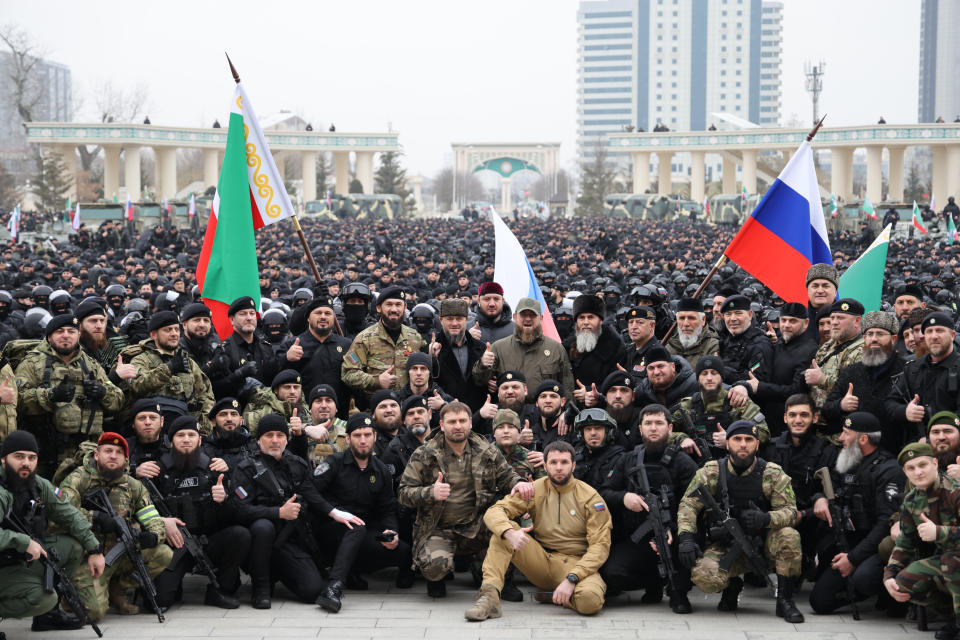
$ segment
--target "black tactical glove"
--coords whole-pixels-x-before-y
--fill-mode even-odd
[[[251,360],[242,365],[237,371],[237,374],[242,378],[251,377],[256,378],[259,373],[259,366],[257,362]]]
[[[92,513],[92,523],[95,528],[103,534],[115,533],[116,529],[115,524],[113,520],[107,512],[97,510]]]
[[[692,569],[695,564],[697,559],[702,556],[702,552],[698,545],[692,533],[685,533],[679,535],[678,553],[681,563],[685,568]]]
[[[49,400],[56,402],[70,402],[73,398],[75,394],[75,386],[65,380],[49,391]]]
[[[167,363],[167,366],[171,374],[175,375],[181,373],[187,373],[190,369],[188,356],[182,351],[178,351]]]
[[[107,391],[106,387],[95,380],[84,380],[83,383],[84,395],[89,399],[95,401],[99,401],[105,396]]]
[[[141,549],[146,549],[155,547],[158,545],[159,541],[157,534],[151,531],[143,530],[138,535],[138,542]]]
[[[757,530],[765,528],[769,525],[771,518],[770,514],[761,510],[752,502],[748,503],[750,508],[743,511],[740,515],[740,521],[746,529],[753,530]]]
[[[710,540],[714,542],[723,543],[729,541],[730,537],[729,533],[726,528],[719,526],[714,526],[709,529]]]

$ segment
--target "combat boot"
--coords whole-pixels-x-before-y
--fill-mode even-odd
[[[512,580],[506,580],[500,594],[501,599],[510,602],[523,602],[523,593],[515,584]]]
[[[669,605],[672,611],[677,614],[688,614],[692,612],[692,606],[686,592],[679,592],[675,593],[671,591],[669,597]]]
[[[77,618],[70,616],[64,612],[59,607],[55,607],[46,613],[39,616],[35,616],[32,621],[31,630],[35,632],[41,631],[58,630],[75,630],[83,628],[84,623]]]
[[[224,609],[235,609],[239,608],[239,601],[234,597],[223,592],[215,588],[213,584],[208,584],[205,593],[204,604],[208,606],[212,606]]]
[[[954,619],[948,619],[947,623],[936,632],[934,636],[936,640],[957,640],[960,636],[960,614]]]
[[[737,611],[739,602],[739,596],[743,588],[743,580],[739,577],[732,577],[729,581],[728,585],[722,592],[720,601],[717,607],[718,611],[725,611],[730,612]]]
[[[342,590],[343,584],[339,581],[335,580],[330,582],[327,586],[321,593],[316,600],[316,604],[326,610],[337,614],[341,608]]]
[[[791,623],[804,623],[804,617],[797,607],[793,600],[793,579],[789,577],[777,575],[777,590],[776,615]]]
[[[476,597],[474,605],[469,609],[465,611],[465,619],[472,621],[480,621],[492,618],[499,618],[501,615],[500,595],[495,587],[486,583],[481,585]]]
[[[271,586],[268,578],[254,578],[252,585],[251,604],[254,609],[270,609],[272,605],[271,600]]]
[[[427,596],[435,598],[441,598],[446,597],[446,589],[445,578],[438,581],[433,581],[427,580]]]
[[[128,600],[126,589],[116,581],[111,581],[108,588],[109,604],[122,615],[133,615],[141,613],[139,607]]]

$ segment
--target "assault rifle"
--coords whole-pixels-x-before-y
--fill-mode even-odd
[[[671,594],[679,593],[676,584],[676,577],[669,542],[669,524],[670,518],[669,503],[665,489],[661,488],[660,495],[652,491],[650,486],[645,466],[641,460],[636,469],[644,502],[647,504],[648,513],[644,521],[629,537],[634,544],[639,544],[648,533],[653,532],[653,539],[659,559],[658,564],[658,571],[661,578],[667,580]]]
[[[822,467],[814,473],[814,477],[820,479],[827,502],[832,523],[830,528],[833,533],[834,543],[839,553],[848,554],[849,546],[845,532],[854,530],[847,506],[840,509],[836,502],[834,489],[829,469],[826,467]],[[860,620],[860,614],[856,599],[856,594],[852,579],[848,577],[845,581],[847,597],[853,609],[853,616],[854,620]]]

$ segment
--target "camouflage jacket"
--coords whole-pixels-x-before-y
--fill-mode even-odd
[[[310,440],[311,447],[308,452],[311,463],[315,466],[329,456],[347,449],[346,432],[346,421],[337,418],[333,418],[332,423],[328,431],[328,436],[327,440],[323,442]]]
[[[210,381],[196,362],[189,358],[190,372],[172,374],[166,364],[174,355],[160,352],[152,339],[145,339],[138,344],[123,351],[123,356],[135,353],[129,363],[137,367],[137,376],[123,382],[133,397],[161,396],[181,401],[186,404],[192,416],[198,420],[205,435],[210,433],[206,417],[215,401]]]
[[[123,392],[109,380],[105,371],[97,362],[80,350],[66,363],[56,354],[47,341],[41,341],[35,349],[26,355],[16,370],[19,401],[20,420],[29,415],[35,418],[52,416],[52,422],[57,431],[70,434],[83,433],[97,436],[102,430],[104,412],[114,413],[120,409],[124,399]],[[85,399],[82,380],[92,378],[106,388],[106,395],[93,406]],[[50,391],[66,379],[74,384],[75,390],[73,399],[69,402],[54,402],[50,400]]]
[[[11,432],[17,429],[17,403],[18,399],[17,386],[14,370],[8,362],[4,359],[0,359],[0,385],[8,386],[12,388],[14,393],[14,401],[10,404],[0,404],[0,443]]]
[[[125,473],[115,480],[108,480],[101,475],[95,462],[93,452],[85,460],[83,465],[72,472],[62,481],[59,488],[63,497],[79,510],[92,523],[93,510],[83,507],[83,498],[88,492],[102,487],[106,490],[117,515],[125,519],[136,532],[137,527],[151,531],[157,535],[159,543],[165,542],[165,531],[164,524],[152,502],[146,488],[135,478]],[[106,534],[96,532],[106,551],[116,544],[117,538],[115,533]]]
[[[532,405],[535,401],[533,395],[536,389],[543,380],[552,378],[560,382],[564,388],[568,401],[572,399],[572,390],[576,387],[567,350],[557,341],[542,335],[530,344],[525,344],[514,334],[493,343],[491,348],[495,355],[495,361],[492,367],[485,367],[480,359],[475,363],[472,372],[472,378],[474,383],[485,388],[491,377],[496,378],[505,371],[516,370],[524,373],[528,390],[526,401]]]
[[[414,533],[415,558],[429,534],[437,528],[446,502],[433,500],[433,486],[440,472],[445,472],[441,465],[445,441],[442,431],[438,431],[412,454],[400,480],[398,498],[401,505],[417,510]],[[475,488],[475,518],[470,523],[456,532],[467,538],[475,538],[481,531],[483,513],[501,496],[510,491],[522,479],[508,463],[497,447],[476,434],[470,433],[467,444],[471,452],[472,467],[471,471]]]
[[[529,450],[518,444],[512,446],[509,450],[505,450],[498,444],[494,443],[494,445],[504,456],[508,463],[521,478],[530,482],[546,476],[543,466],[535,467],[528,461]]]
[[[426,344],[417,331],[403,324],[396,344],[379,321],[359,332],[343,360],[341,372],[344,383],[351,388],[369,396],[381,388],[378,378],[380,374],[393,367],[397,378],[392,390],[399,391],[409,383],[406,368],[407,358]]]
[[[862,335],[843,343],[837,343],[834,339],[830,339],[819,348],[815,355],[815,359],[823,372],[822,380],[816,385],[810,385],[810,395],[818,410],[823,407],[827,397],[833,388],[842,369],[854,363],[861,361],[864,345],[864,341]],[[822,415],[818,424],[825,424]]]
[[[730,389],[724,388],[719,391],[717,398],[710,402],[704,402],[700,393],[684,398],[674,407],[673,414],[674,433],[670,437],[670,443],[679,443],[688,435],[698,435],[705,438],[712,444],[712,435],[716,430],[716,425],[719,421],[725,430],[733,422],[739,420],[751,420],[758,426],[760,444],[770,441],[770,432],[764,415],[757,404],[748,399],[743,407],[732,407],[725,401]],[[688,414],[698,434],[685,434],[687,427],[683,414]],[[712,424],[704,424],[709,417],[716,417]]]
[[[708,325],[704,326],[698,339],[694,344],[688,347],[684,347],[679,340],[679,330],[676,330],[664,346],[670,354],[680,356],[687,360],[695,370],[699,359],[705,356],[718,353],[720,348],[720,343],[716,331]]]
[[[904,497],[900,512],[900,532],[884,572],[884,579],[894,577],[910,563],[926,554],[920,550],[931,545],[921,541],[916,526],[922,522],[920,515],[924,514],[937,526],[937,536],[935,541],[936,553],[931,555],[939,555],[947,551],[956,552],[960,547],[960,483],[942,473],[933,486],[924,491],[912,487]]]
[[[35,476],[39,499],[44,508],[47,521],[77,540],[88,553],[99,547],[99,542],[92,532],[90,523],[83,514],[66,501],[46,478]],[[11,549],[24,553],[30,541],[30,537],[26,534],[0,527],[0,551]],[[0,481],[0,513],[7,514],[13,506],[13,496]]]
[[[303,399],[296,405],[280,400],[273,392],[271,388],[260,387],[253,392],[243,412],[243,421],[252,434],[257,434],[257,427],[261,418],[269,413],[276,413],[282,416],[289,422],[295,408],[304,426],[311,423],[311,417],[308,409]]]
[[[763,495],[770,506],[769,514],[771,519],[768,527],[770,531],[794,526],[797,515],[795,497],[791,483],[791,479],[779,465],[768,461],[763,472],[761,483]],[[678,534],[697,532],[697,520],[703,506],[699,499],[690,494],[702,483],[720,504],[718,493],[719,463],[727,464],[730,475],[735,472],[727,457],[717,461],[710,461],[697,471],[680,503],[678,511]],[[753,470],[753,465],[748,472]]]

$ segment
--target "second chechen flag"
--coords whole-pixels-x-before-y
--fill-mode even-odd
[[[294,209],[242,84],[238,83],[231,106],[225,154],[197,268],[197,278],[204,303],[211,309],[214,328],[222,340],[234,332],[227,314],[230,303],[241,297],[250,295],[260,309],[260,289],[254,230],[294,215]]]
[[[865,311],[880,310],[882,302],[882,293],[891,229],[888,224],[867,249],[843,274],[839,280],[838,293],[840,298],[854,298],[863,304]]]
[[[814,263],[832,264],[832,258],[813,160],[812,150],[808,141],[804,141],[797,150],[724,252],[727,257],[768,287],[785,301],[806,304],[808,299],[804,275]]]

